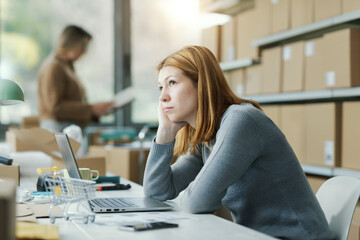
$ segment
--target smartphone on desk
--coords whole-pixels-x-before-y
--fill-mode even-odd
[[[152,223],[147,223],[128,225],[120,226],[119,228],[120,230],[135,231],[140,231],[151,230],[167,228],[173,228],[178,227],[178,224],[165,222],[150,222]]]

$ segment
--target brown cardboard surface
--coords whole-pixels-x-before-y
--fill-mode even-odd
[[[290,12],[291,10],[290,5],[290,0],[279,0],[275,1],[271,1],[271,33],[275,33],[290,29]]]
[[[0,179],[10,179],[14,180],[15,184],[20,185],[20,168],[19,164],[15,163],[11,164],[13,165],[6,165],[0,164]]]
[[[360,221],[355,221],[353,220],[350,226],[350,227],[347,240],[359,240],[360,238]]]
[[[281,127],[280,127],[300,162],[304,162],[306,158],[306,131],[303,130],[306,128],[305,108],[305,104],[298,104],[294,105],[281,105],[280,115]]]
[[[232,61],[236,59],[236,20],[237,19],[233,18],[232,19],[221,26],[221,39],[220,60],[221,62]]]
[[[360,102],[343,102],[343,113],[342,136],[343,143],[342,158],[342,162],[341,167],[351,169],[360,170],[360,158],[359,160],[360,152],[359,144],[360,140],[360,124],[359,126],[360,118]]]
[[[263,82],[262,71],[262,65],[258,64],[260,65],[254,65],[250,67],[246,68],[245,73],[245,95],[249,96],[254,95],[258,95],[262,93],[262,86]]]
[[[217,59],[220,60],[220,47],[221,43],[220,40],[221,40],[220,36],[221,26],[212,26],[214,27],[207,28],[202,30],[202,37],[201,39],[202,45],[210,49]]]
[[[281,124],[280,113],[280,106],[278,105],[262,105],[261,107],[264,113],[280,128]]]
[[[245,70],[243,69],[238,69],[228,72],[227,77],[228,75],[227,79],[230,87],[235,94],[240,97],[243,96],[244,96],[245,84]]]
[[[255,27],[256,33],[257,38],[268,36],[271,32],[270,26],[271,22],[271,4],[270,0],[255,0],[255,9],[257,13],[257,17],[256,24],[252,25]]]
[[[341,14],[341,0],[315,0],[315,22],[339,15]]]
[[[280,47],[273,47],[275,48],[266,49],[262,51],[262,72],[263,70],[262,77],[263,77],[262,90],[261,92],[265,94],[270,94],[279,93],[281,92],[282,84],[282,48]]]
[[[315,194],[316,194],[320,187],[328,178],[317,176],[311,175],[307,175],[307,179],[314,193]]]
[[[305,87],[304,85],[306,91],[320,90],[325,88],[323,78],[324,80],[324,71],[322,70],[324,67],[324,59],[325,57],[323,53],[323,38],[317,38],[305,42],[304,48],[305,62]]]
[[[40,127],[40,120],[38,116],[26,116],[28,117],[23,117],[21,121],[21,124],[22,128],[27,128]]]
[[[27,129],[21,128],[10,128],[6,133],[6,141],[12,145],[14,152],[29,151],[42,151],[47,154],[55,158],[59,158],[59,149],[53,132],[40,128],[31,128]],[[78,142],[70,138],[68,138],[75,154],[80,146]]]
[[[304,61],[305,63],[304,56],[304,42],[295,42],[295,43],[284,45],[283,50],[283,69],[282,67],[283,73],[283,77],[282,92],[304,91]]]
[[[353,217],[353,221],[355,221],[360,222],[360,202],[358,202],[355,209]]]
[[[342,12],[345,13],[346,13],[358,10],[360,9],[360,1],[358,0],[342,0]]]
[[[323,51],[320,53],[324,55],[324,69],[323,76],[325,77],[324,82],[326,88],[340,88],[347,87],[360,86],[360,71],[359,67],[360,61],[360,29],[346,29],[326,34],[323,41]]]
[[[290,24],[291,22],[291,28],[294,28],[309,24],[313,22],[314,20],[314,1],[316,0],[305,0],[297,1],[299,0],[291,1],[291,19]]]
[[[341,148],[341,103],[319,103],[317,104],[308,104],[305,106],[306,122],[306,159],[302,162],[304,163],[322,166],[338,167],[340,166]]]
[[[107,148],[99,146],[89,146],[89,154],[95,156],[106,156],[106,170],[113,174],[121,176],[123,178],[139,183],[139,172],[140,168],[139,161],[139,156],[140,150],[135,148],[134,149],[130,148],[118,147]],[[145,166],[148,153],[150,152],[148,148],[145,152],[145,162],[142,171],[144,171]]]
[[[237,28],[236,45],[236,58],[239,59],[249,58],[252,59],[257,59],[259,55],[258,48],[251,45],[251,41],[257,38],[257,33],[255,28],[253,24],[248,23],[256,23],[257,19],[257,13],[255,9],[251,9],[246,11],[239,14],[235,17],[236,21]]]

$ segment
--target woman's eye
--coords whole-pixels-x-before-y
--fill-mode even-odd
[[[176,84],[176,82],[174,81],[169,81],[169,85],[171,86]]]
[[[159,86],[159,90],[162,91],[163,87]]]

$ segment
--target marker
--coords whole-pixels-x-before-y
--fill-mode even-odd
[[[123,185],[125,184],[116,184],[112,186],[98,186],[96,190],[99,191],[114,190],[124,190],[132,188],[130,184]]]

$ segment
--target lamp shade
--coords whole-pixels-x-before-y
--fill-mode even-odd
[[[20,103],[24,101],[24,95],[23,91],[19,85],[15,82],[10,80],[4,79],[0,79],[0,105],[11,105]]]

